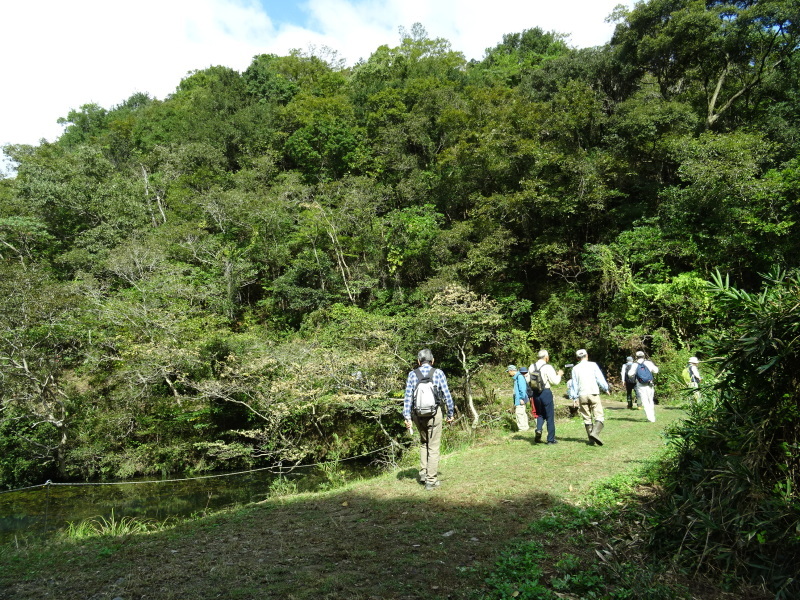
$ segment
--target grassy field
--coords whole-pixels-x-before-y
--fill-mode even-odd
[[[485,579],[504,549],[524,535],[531,522],[561,507],[577,505],[597,480],[634,471],[664,449],[663,427],[682,416],[680,409],[657,407],[658,422],[648,424],[642,411],[626,410],[624,403],[604,398],[607,416],[603,447],[588,447],[583,426],[578,418],[557,423],[558,445],[533,444],[533,429],[523,433],[498,433],[469,448],[446,455],[441,463],[441,487],[428,493],[417,482],[415,465],[329,492],[280,497],[160,531],[0,549],[0,598],[27,599],[85,599],[336,598],[482,598],[488,595]]]

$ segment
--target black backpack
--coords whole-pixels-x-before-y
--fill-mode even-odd
[[[535,367],[534,369],[529,371],[529,378],[530,380],[529,387],[533,393],[532,395],[539,396],[545,388],[545,383],[541,373],[540,369]]]

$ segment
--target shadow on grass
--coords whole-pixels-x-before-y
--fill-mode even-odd
[[[547,448],[549,444],[546,444],[546,429],[542,436],[542,441],[538,443],[535,442],[533,436],[529,436],[520,434],[513,435],[511,439],[521,441],[527,442],[535,447],[542,447]],[[557,429],[556,434],[556,440],[560,443],[576,443],[586,445],[588,441],[587,437],[581,437],[563,436],[559,435]]]
[[[485,595],[484,578],[502,549],[544,511],[562,503],[549,494],[541,493],[503,497],[500,489],[492,502],[470,501],[458,481],[446,482],[434,492],[426,492],[407,474],[417,472],[408,469],[375,485],[310,497],[304,496],[276,499],[158,533],[121,539],[99,539],[78,544],[52,545],[35,552],[3,551],[5,566],[0,577],[0,598],[37,599],[57,589],[60,598],[157,598],[165,600],[181,598],[283,598],[289,599],[326,598],[432,598],[477,599]]]
[[[398,471],[396,475],[397,480],[410,480],[418,481],[419,473],[419,469],[409,468],[402,470]]]

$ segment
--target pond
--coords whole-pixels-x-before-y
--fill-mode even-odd
[[[368,464],[342,463],[334,470],[302,469],[280,476],[269,470],[260,470],[230,473],[220,473],[204,477],[158,481],[147,480],[97,484],[63,484],[45,485],[21,491],[0,493],[0,543],[8,543],[24,537],[47,537],[64,530],[72,523],[76,525],[87,520],[132,517],[162,522],[170,518],[182,518],[231,506],[261,501],[275,493],[278,488],[295,490],[299,492],[321,490],[334,484],[376,475],[380,469]]]

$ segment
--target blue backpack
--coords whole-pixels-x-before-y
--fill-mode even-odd
[[[647,385],[652,384],[654,380],[652,373],[648,367],[643,362],[638,364],[635,374],[636,381],[641,384]]]

